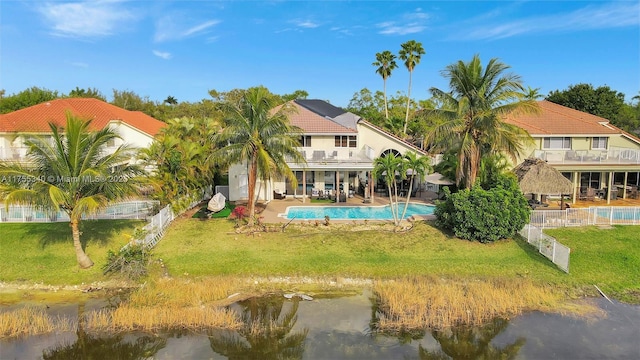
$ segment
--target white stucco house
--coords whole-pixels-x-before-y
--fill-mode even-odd
[[[364,187],[368,193],[374,194],[374,185],[370,175],[375,158],[389,154],[404,154],[410,150],[426,157],[426,152],[374,125],[354,114],[321,100],[297,99],[289,103],[296,109],[289,117],[289,122],[303,130],[298,150],[306,158],[306,164],[291,162],[287,164],[295,172],[298,184],[296,188],[283,179],[271,179],[266,182],[257,181],[256,190],[259,200],[267,201],[283,196],[308,197],[322,191],[343,190],[346,196]],[[229,168],[229,201],[242,201],[248,199],[248,170],[246,164],[236,164]]]
[[[25,161],[28,148],[24,145],[26,139],[31,136],[50,137],[51,131],[48,123],[53,123],[60,127],[65,127],[67,111],[83,119],[91,119],[90,129],[97,130],[109,127],[119,134],[122,139],[117,139],[108,145],[107,151],[117,149],[123,142],[137,148],[144,148],[149,146],[156,135],[167,124],[138,111],[129,111],[99,100],[91,98],[67,98],[54,100],[36,105],[6,114],[0,115],[0,161]]]

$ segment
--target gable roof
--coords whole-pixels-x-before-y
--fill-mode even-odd
[[[68,98],[54,100],[5,114],[0,115],[0,132],[22,132],[43,133],[50,132],[49,122],[61,127],[66,124],[66,112],[70,111],[73,115],[92,120],[90,127],[95,130],[103,128],[113,121],[120,121],[153,137],[167,124],[138,111],[129,111],[94,98]]]
[[[306,134],[335,134],[356,133],[357,130],[345,126],[322,115],[321,115],[298,103],[299,100],[295,100],[287,103],[296,109],[289,116],[290,124],[299,127]],[[273,109],[274,112],[278,111],[283,105],[281,105]]]
[[[334,118],[347,112],[347,111],[341,108],[335,106],[325,101],[316,99],[295,99],[294,102],[312,111],[321,116],[330,118]]]
[[[527,131],[531,136],[540,135],[596,135],[619,134],[625,133],[622,130],[610,124],[609,120],[580,111],[556,104],[546,100],[538,101],[540,109],[540,113],[524,114],[509,116],[504,121],[520,127]]]

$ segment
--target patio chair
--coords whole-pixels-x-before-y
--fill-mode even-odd
[[[285,199],[286,195],[278,189],[275,189],[273,192],[273,198],[276,199]]]
[[[638,187],[634,186],[630,186],[629,195],[628,193],[628,198],[633,199],[639,199],[640,197],[638,189]]]
[[[596,191],[596,189],[594,188],[588,188],[587,187],[586,192],[582,193],[581,194],[579,199],[582,200],[591,201],[595,201]]]

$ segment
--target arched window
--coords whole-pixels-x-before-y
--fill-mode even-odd
[[[384,157],[383,158],[390,154],[391,154],[396,157],[400,157],[401,155],[402,154],[398,151],[394,149],[388,149],[384,151],[383,151],[380,157]]]

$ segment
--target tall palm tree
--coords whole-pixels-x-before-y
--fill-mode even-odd
[[[226,126],[215,137],[215,142],[223,146],[213,154],[218,159],[224,159],[227,164],[247,162],[248,166],[248,192],[249,226],[254,225],[255,205],[257,198],[256,187],[257,179],[267,180],[273,177],[284,176],[297,186],[296,177],[287,164],[286,157],[290,158],[293,162],[304,164],[305,160],[297,149],[302,131],[288,122],[288,115],[293,109],[286,104],[273,111],[277,100],[265,87],[255,87],[247,90],[243,93],[239,102],[225,102],[227,116],[225,120]]]
[[[411,40],[401,44],[401,49],[399,53],[399,58],[403,60],[406,67],[409,72],[409,84],[407,98],[407,103],[404,126],[403,132],[406,136],[407,131],[407,127],[409,115],[409,111],[411,95],[412,79],[412,75],[413,71],[421,59],[421,56],[425,54],[425,50],[423,49],[422,44],[413,40]]]
[[[122,145],[112,153],[105,152],[106,143],[121,138],[110,128],[94,131],[89,131],[90,121],[86,121],[68,113],[64,133],[50,122],[52,134],[51,141],[44,138],[36,138],[25,141],[28,148],[27,165],[0,163],[0,175],[11,179],[20,180],[4,184],[0,189],[0,200],[4,201],[6,206],[13,204],[30,204],[47,210],[58,211],[62,210],[69,216],[77,262],[81,268],[89,268],[94,264],[84,251],[80,239],[79,225],[83,215],[92,214],[106,207],[110,201],[116,201],[138,192],[138,183],[134,178],[142,173],[139,167],[128,162],[135,156],[135,150],[127,145]]]
[[[401,156],[395,156],[392,152],[384,156],[379,157],[374,160],[374,167],[372,172],[374,180],[382,178],[387,186],[391,212],[394,220],[394,225],[399,225],[400,220],[398,208],[398,191],[396,178],[396,174],[398,174],[402,180],[406,177],[406,169],[404,166],[404,162]]]
[[[515,112],[534,112],[539,110],[536,100],[526,98],[520,77],[514,74],[504,73],[510,67],[495,59],[491,59],[484,68],[479,57],[475,55],[470,62],[459,61],[446,67],[442,74],[449,79],[450,92],[431,87],[430,92],[443,106],[438,109],[431,112],[445,121],[437,126],[427,135],[426,140],[436,150],[457,149],[456,185],[470,188],[475,184],[483,155],[505,153],[515,164],[517,156],[523,151],[524,143],[532,140],[527,132],[516,126],[505,122],[504,117]]]
[[[376,61],[371,65],[377,67],[376,71],[383,79],[384,106],[385,110],[385,118],[389,119],[386,88],[386,83],[387,79],[391,76],[393,70],[398,67],[395,61],[396,56],[389,51],[386,50],[381,53],[376,53]]]
[[[404,167],[411,171],[409,186],[404,207],[402,214],[398,219],[404,219],[408,206],[412,191],[413,185],[416,175],[421,179],[428,173],[432,170],[430,159],[427,157],[419,156],[414,152],[408,152],[403,156]]]
[[[526,99],[531,100],[537,100],[544,97],[543,95],[539,93],[540,88],[531,88],[529,85],[526,90],[525,97]]]

